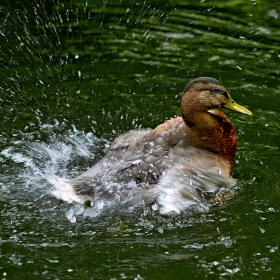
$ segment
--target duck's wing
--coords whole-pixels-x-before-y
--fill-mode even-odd
[[[143,170],[142,174],[147,168],[153,166],[155,169],[159,166],[154,166],[159,164],[169,152],[172,147],[182,140],[182,138],[187,138],[186,132],[186,128],[181,117],[169,120],[155,128],[154,130],[150,129],[140,130],[133,130],[121,135],[113,141],[109,150],[106,154],[100,161],[74,180],[79,180],[82,178],[93,178],[98,175],[106,174],[106,176],[110,176],[136,166],[139,171]],[[138,170],[134,170],[134,174]]]

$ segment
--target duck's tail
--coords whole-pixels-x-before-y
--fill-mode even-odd
[[[77,194],[73,187],[70,180],[56,176],[52,176],[47,178],[48,182],[52,184],[53,188],[52,186],[51,193],[58,199],[60,199],[68,203],[77,203],[84,204],[86,199],[87,198],[77,195]]]
[[[48,182],[52,184],[51,193],[58,199],[60,199],[68,203],[78,203],[82,204],[86,206],[94,206],[100,202],[101,202],[105,205],[109,205],[113,204],[120,205],[124,206],[125,208],[134,206],[143,201],[144,195],[147,191],[143,189],[138,187],[137,188],[135,183],[121,184],[117,183],[107,182],[107,184],[97,184],[98,182],[90,181],[92,182],[84,181],[80,180],[82,179],[76,178],[71,180],[63,178],[56,176],[52,176],[47,178]],[[147,204],[153,203],[149,201]]]

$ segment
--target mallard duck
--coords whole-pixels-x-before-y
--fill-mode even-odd
[[[77,178],[68,181],[78,197],[80,202],[93,206],[97,201],[109,199],[117,201],[127,206],[132,206],[142,201],[163,213],[175,212],[179,213],[190,205],[200,201],[219,190],[219,188],[232,186],[234,182],[230,175],[237,146],[237,135],[233,126],[225,114],[220,110],[214,110],[219,107],[247,115],[253,115],[250,111],[244,107],[239,105],[233,100],[224,86],[216,79],[209,77],[201,77],[195,79],[188,84],[183,92],[181,99],[181,116],[168,120],[154,129],[138,130],[133,130],[122,135],[115,139],[106,155],[92,167]]]

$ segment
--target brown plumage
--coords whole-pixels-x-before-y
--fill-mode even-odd
[[[110,200],[130,206],[144,200],[147,204],[151,204],[162,213],[174,211],[179,212],[183,210],[189,205],[202,199],[206,194],[215,192],[221,187],[227,187],[233,185],[234,181],[230,176],[237,145],[237,136],[232,124],[223,112],[214,108],[224,108],[245,114],[250,115],[250,111],[234,102],[223,85],[214,78],[202,77],[194,80],[188,84],[183,93],[181,100],[181,109],[182,117],[171,119],[151,130],[131,131],[120,136],[113,142],[107,154],[95,165],[77,178],[68,181],[82,202],[92,205],[101,200]]]

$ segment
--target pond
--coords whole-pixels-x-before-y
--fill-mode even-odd
[[[280,5],[265,0],[195,1],[140,1],[106,0],[85,1],[35,0],[23,1],[9,0],[0,5],[1,70],[0,75],[0,114],[1,120],[0,143],[1,178],[0,183],[0,279],[206,279],[278,279],[280,274],[279,262],[280,222],[279,158],[280,46]],[[162,215],[141,204],[131,209],[108,209],[100,211],[56,199],[52,194],[48,176],[55,175],[66,178],[74,178],[89,168],[105,154],[114,138],[131,129],[153,128],[164,121],[180,114],[179,106],[181,93],[188,82],[199,76],[209,76],[221,80],[236,101],[253,111],[252,117],[225,112],[236,128],[239,138],[239,143],[232,174],[237,180],[233,196],[227,201],[207,207],[193,207],[180,214]]]

